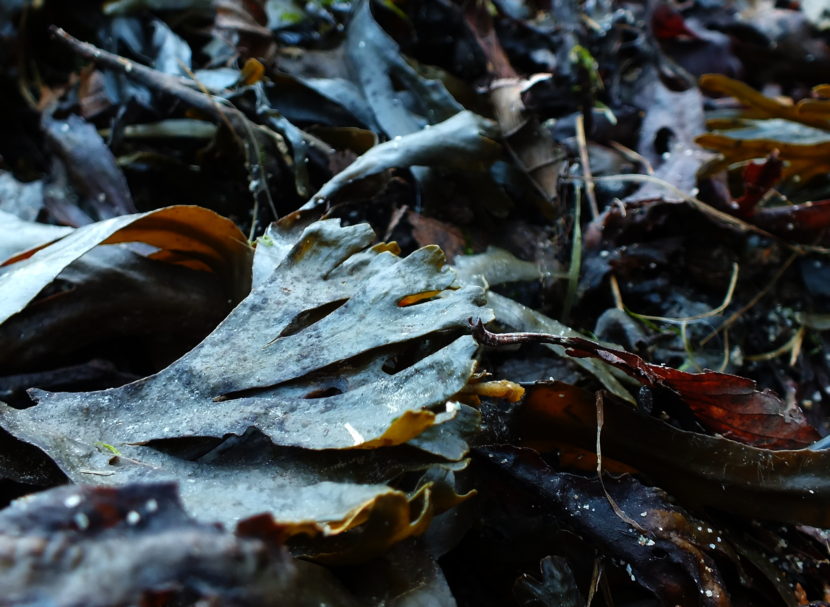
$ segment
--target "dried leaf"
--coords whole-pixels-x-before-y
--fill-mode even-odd
[[[412,236],[420,246],[435,244],[441,247],[447,257],[449,263],[453,263],[465,247],[465,239],[461,230],[456,226],[409,210],[406,216],[408,221],[413,227]]]
[[[483,289],[471,286],[458,289],[439,249],[428,246],[401,260],[385,247],[372,247],[373,233],[367,225],[343,227],[333,220],[315,223],[301,233],[279,234],[257,247],[271,267],[269,274],[260,267],[257,286],[204,342],[160,373],[120,388],[90,393],[32,393],[39,404],[23,411],[2,408],[2,424],[16,436],[41,447],[75,481],[108,485],[138,481],[185,480],[181,494],[188,510],[211,520],[231,521],[263,511],[272,512],[280,523],[294,523],[294,534],[316,528],[321,533],[341,533],[374,520],[379,527],[372,542],[364,535],[351,554],[370,554],[425,528],[434,513],[454,504],[430,482],[411,495],[384,485],[403,471],[426,469],[435,455],[398,458],[379,454],[378,448],[403,444],[419,436],[424,452],[460,458],[467,449],[463,437],[478,420],[465,408],[444,404],[467,384],[473,370],[476,345],[470,336],[455,337],[471,315],[492,315],[482,307]],[[207,460],[190,461],[157,449],[160,439],[245,435],[255,429],[263,435],[259,448],[221,447]],[[437,296],[407,307],[398,304],[407,295],[435,290]],[[118,459],[97,447],[102,443],[115,446],[123,455]],[[335,456],[326,450],[356,448],[364,452]],[[438,435],[423,435],[432,426]]]
[[[464,15],[466,23],[488,61],[488,69],[494,80],[489,87],[489,95],[504,143],[518,166],[527,176],[543,200],[539,210],[550,218],[556,217],[559,204],[558,187],[565,156],[563,149],[544,130],[537,116],[526,108],[521,95],[536,82],[551,75],[545,74],[536,75],[529,79],[520,78],[510,63],[497,35],[492,18],[485,2],[469,2],[465,8]]]
[[[97,245],[127,242],[143,242],[159,249],[154,258],[173,262],[198,263],[201,268],[215,272],[228,287],[232,299],[240,299],[249,289],[250,250],[243,235],[233,223],[211,211],[200,207],[176,206],[145,213],[118,217],[82,227],[47,246],[22,253],[4,262],[0,268],[0,290],[5,294],[0,303],[0,324],[20,311],[67,266]]]
[[[722,157],[703,168],[703,175],[709,175],[747,160],[764,158],[777,149],[784,164],[782,178],[797,176],[803,183],[817,175],[827,173],[830,167],[825,160],[830,149],[830,101],[823,99],[809,99],[793,104],[766,97],[740,81],[718,74],[707,74],[700,77],[700,87],[710,93],[730,95],[748,107],[727,120],[722,119],[709,121],[709,127],[720,131],[699,136],[696,141],[700,146],[719,152]]]
[[[74,230],[69,227],[49,225],[21,219],[15,215],[0,210],[0,269],[4,265],[3,261],[26,250],[37,248],[62,237]]]

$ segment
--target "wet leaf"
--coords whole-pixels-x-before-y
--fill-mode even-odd
[[[410,540],[396,546],[382,557],[371,561],[364,565],[348,569],[350,587],[363,605],[387,605],[391,607],[456,607],[456,603],[439,565],[414,541]]]
[[[318,566],[296,560],[270,536],[221,530],[219,526],[193,521],[182,510],[173,484],[130,485],[117,489],[82,487],[62,487],[21,500],[0,513],[0,584],[4,589],[0,605],[48,604],[57,606],[168,605],[208,601],[234,606],[307,605],[331,604],[345,607],[357,604],[330,574]]]
[[[567,355],[580,358],[596,358],[623,371],[646,386],[662,386],[677,394],[682,402],[688,406],[698,420],[711,430],[734,440],[760,447],[776,449],[799,449],[814,442],[820,437],[815,429],[807,422],[801,409],[795,404],[788,405],[770,390],[757,391],[755,382],[747,378],[711,371],[688,373],[667,367],[648,363],[638,356],[622,350],[609,348],[582,338],[535,334],[517,334],[514,340],[508,333],[501,336],[488,334],[496,340],[489,345],[495,345],[500,338],[503,343],[537,342],[554,344],[565,347]],[[489,343],[485,335],[483,343]]]
[[[494,160],[500,149],[494,139],[493,123],[468,111],[462,111],[445,121],[411,134],[400,136],[372,148],[322,186],[301,210],[309,210],[328,200],[339,190],[349,183],[394,167],[429,166],[450,167],[465,170],[484,168]]]
[[[84,207],[92,219],[105,219],[136,212],[126,180],[111,151],[93,126],[77,116],[71,115],[66,120],[60,121],[45,117],[43,125],[46,139],[55,149],[57,155],[62,159],[75,187],[84,198]],[[77,224],[73,220],[79,215],[76,209],[59,208],[54,206],[50,210],[58,217],[68,219],[68,223]]]
[[[449,93],[440,81],[425,79],[404,59],[397,44],[380,26],[373,18],[370,1],[359,0],[356,4],[348,26],[345,47],[346,56],[355,74],[357,82],[381,129],[390,137],[401,136],[421,130],[424,126],[445,121],[462,111],[462,107]],[[444,143],[452,143],[449,137]]]
[[[35,221],[44,205],[44,185],[42,180],[26,183],[17,180],[11,172],[0,171],[0,216],[5,217],[6,212],[24,221]],[[0,257],[4,256],[0,249]],[[5,242],[4,238],[0,242]]]
[[[456,258],[454,265],[461,277],[466,280],[473,280],[477,277],[483,277],[489,285],[497,285],[517,281],[531,281],[543,279],[543,273],[538,264],[519,259],[506,250],[491,246],[483,253],[472,255],[461,255]]]
[[[588,478],[558,471],[548,466],[539,454],[531,450],[512,447],[490,447],[477,450],[476,455],[540,496],[543,504],[564,526],[604,553],[620,560],[631,580],[654,593],[662,604],[689,606],[730,606],[729,596],[714,557],[719,552],[726,552],[717,542],[718,533],[710,528],[699,532],[700,522],[670,502],[667,495],[661,490],[644,485],[630,475],[606,478],[603,486],[597,478]],[[628,520],[622,519],[617,510],[621,511]],[[608,496],[616,503],[615,509]]]
[[[609,399],[605,399],[602,444],[603,456],[632,466],[688,504],[705,506],[754,518],[769,519],[825,527],[830,525],[830,513],[826,508],[830,495],[830,452],[803,450],[771,450],[743,445],[725,438],[684,431]],[[553,447],[551,441],[563,441],[594,452],[596,444],[596,411],[594,395],[579,388],[558,382],[537,384],[529,389],[521,409],[518,430],[523,438],[521,444],[542,451],[550,451]]]
[[[212,273],[150,259],[129,249],[124,245],[105,245],[94,248],[63,270],[36,305],[29,306],[0,325],[0,341],[5,345],[0,352],[0,367],[4,374],[41,371],[74,362],[85,362],[95,346],[116,340],[130,348],[146,352],[156,369],[165,366],[183,354],[212,330],[233,307],[226,285]],[[28,387],[45,387],[33,382]]]
[[[718,74],[707,74],[700,77],[699,85],[705,92],[731,96],[746,105],[754,118],[779,118],[797,122],[825,130],[830,129],[830,102],[822,99],[810,99],[794,104],[788,104],[765,96],[743,82]]]
[[[777,151],[775,151],[762,163],[752,163],[745,166],[742,177],[744,188],[744,193],[734,201],[737,206],[737,211],[741,216],[748,217],[754,214],[756,206],[781,177],[782,162],[779,160]]]
[[[118,15],[144,10],[196,10],[207,11],[211,8],[213,4],[212,0],[111,0],[104,5],[103,10],[105,14]]]

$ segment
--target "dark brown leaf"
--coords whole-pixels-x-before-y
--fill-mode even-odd
[[[687,503],[711,507],[749,517],[792,522],[824,527],[830,525],[830,511],[826,508],[830,500],[830,452],[805,450],[777,451],[746,446],[724,438],[683,431],[654,418],[637,412],[629,406],[605,398],[602,452],[604,457],[615,459],[635,468]],[[538,384],[529,388],[519,413],[518,430],[523,445],[545,451],[553,449],[552,441],[563,441],[594,452],[596,443],[596,412],[594,395],[579,388],[558,382]]]
[[[690,409],[698,420],[711,430],[731,439],[760,447],[778,449],[799,449],[814,442],[820,437],[815,429],[810,426],[798,405],[788,405],[770,390],[758,390],[754,381],[742,377],[711,371],[693,374],[646,362],[637,355],[621,350],[613,349],[585,339],[532,333],[491,334],[479,323],[475,335],[480,342],[489,345],[516,343],[550,343],[565,346],[567,355],[580,358],[595,358],[620,369],[646,386],[662,386],[674,392]]]
[[[713,556],[728,553],[717,531],[703,525],[681,509],[671,504],[663,491],[643,485],[632,476],[605,479],[603,487],[597,478],[587,478],[554,470],[535,451],[510,447],[489,447],[476,451],[478,456],[538,494],[543,502],[563,525],[606,554],[620,560],[632,580],[654,593],[663,605],[700,606],[729,606],[730,599]],[[636,528],[618,515],[606,494],[605,489],[628,518],[636,522]]]

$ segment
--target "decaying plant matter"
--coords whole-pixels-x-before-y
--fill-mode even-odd
[[[6,92],[0,107],[0,605],[233,605],[640,606],[823,605],[830,602],[830,434],[829,245],[827,25],[811,6],[748,3],[430,1],[122,0],[97,4],[0,0],[0,80]]]

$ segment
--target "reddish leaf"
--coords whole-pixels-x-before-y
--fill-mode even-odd
[[[609,470],[611,461],[623,462],[690,506],[713,508],[745,517],[812,525],[823,528],[830,525],[830,474],[830,452],[805,449],[789,451],[761,449],[718,437],[680,430],[612,398],[605,398],[603,410],[603,425],[601,435],[603,468]],[[563,442],[594,453],[597,439],[597,411],[595,394],[561,382],[540,382],[528,387],[525,398],[517,413],[517,435],[522,437],[519,444],[543,452],[561,451]]]
[[[598,358],[622,370],[645,385],[661,385],[673,390],[692,411],[698,420],[711,430],[734,440],[755,446],[776,449],[795,449],[804,447],[819,439],[819,434],[809,425],[800,409],[795,405],[788,405],[770,390],[758,391],[754,381],[742,377],[711,371],[693,374],[646,362],[638,356],[624,351],[607,348],[584,339],[570,338],[566,345],[568,354],[573,356]]]
[[[480,324],[475,329],[476,339],[487,345],[502,345],[512,343],[554,343],[565,347],[568,355],[581,358],[597,358],[620,369],[644,385],[665,387],[676,393],[706,427],[731,439],[755,446],[773,449],[799,449],[814,442],[820,437],[815,429],[809,425],[800,409],[795,405],[788,405],[770,390],[759,391],[754,381],[737,376],[710,371],[693,374],[662,366],[648,363],[638,356],[625,351],[608,348],[585,339],[558,337],[544,334],[522,333],[497,335],[490,333]]]
[[[820,232],[830,227],[830,200],[823,200],[788,206],[783,206],[759,209],[752,217],[752,223],[765,230],[788,239],[815,239]]]
[[[688,28],[682,15],[671,7],[665,4],[661,4],[654,9],[651,20],[652,31],[657,39],[666,40],[679,38],[694,39],[700,39],[697,35]]]
[[[778,150],[773,150],[763,164],[751,163],[746,166],[742,174],[744,189],[744,194],[735,200],[737,214],[743,217],[749,217],[754,215],[756,206],[765,195],[781,177],[783,163],[779,158]]]
[[[444,252],[449,263],[453,262],[456,256],[464,250],[465,239],[460,229],[451,224],[410,211],[406,216],[413,229],[412,235],[420,247],[436,243]]]

